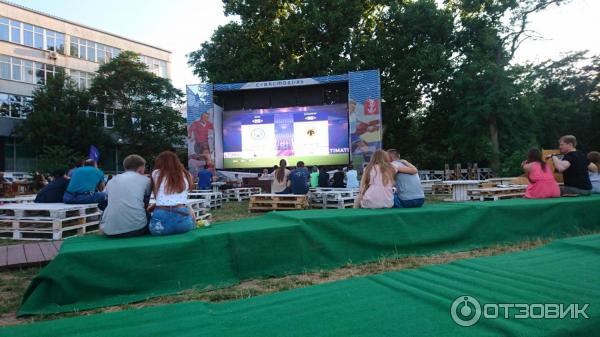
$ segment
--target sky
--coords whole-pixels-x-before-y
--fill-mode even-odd
[[[78,0],[8,0],[14,3],[95,28],[126,37],[172,51],[171,70],[173,84],[184,91],[186,84],[193,84],[201,82],[188,66],[186,55],[199,48],[202,42],[209,40],[215,29],[236,18],[224,17],[222,0],[104,0],[100,1]],[[531,17],[529,28],[541,35],[543,39],[526,41],[520,48],[515,56],[515,62],[540,61],[559,58],[563,54],[570,51],[587,50],[595,54],[600,54],[600,21],[597,16],[600,11],[600,0],[573,0],[572,2],[558,7],[554,6]]]

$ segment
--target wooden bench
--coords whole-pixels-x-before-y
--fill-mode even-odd
[[[344,188],[334,189],[322,189],[319,188],[309,191],[308,200],[310,208],[353,208],[355,199],[358,195],[358,189],[348,189]]]
[[[306,195],[282,194],[257,194],[250,197],[249,210],[250,212],[257,211],[270,211],[293,210],[301,210],[306,209],[308,204]]]
[[[41,240],[45,239],[60,240],[66,237],[79,235],[98,230],[102,212],[98,209],[97,204],[87,204],[77,205],[57,203],[15,203],[0,205],[0,237],[18,240]]]
[[[481,201],[490,200],[496,201],[501,199],[514,198],[520,198],[524,195],[526,187],[527,186],[517,185],[516,186],[506,187],[483,188],[473,189],[468,191],[470,196],[471,200],[477,200]]]
[[[235,200],[239,202],[248,199],[253,195],[262,193],[262,189],[259,187],[247,187],[243,188],[236,188],[228,189],[224,191],[224,197],[226,201],[230,201]]]
[[[193,192],[188,193],[188,198],[193,199],[203,199],[209,203],[211,209],[221,208],[223,203],[223,192],[195,191],[191,191]]]

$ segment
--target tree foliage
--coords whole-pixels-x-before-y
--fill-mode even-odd
[[[490,165],[500,174],[509,174],[530,146],[541,146],[555,149],[558,136],[568,133],[577,135],[584,151],[600,147],[600,140],[598,135],[600,98],[598,93],[600,57],[576,52],[560,60],[522,65],[513,63],[515,54],[524,41],[536,36],[528,27],[530,15],[569,1],[562,0],[446,0],[442,5],[433,0],[398,1],[284,0],[224,0],[225,15],[239,16],[239,20],[217,28],[210,40],[189,55],[188,63],[202,80],[217,83],[254,81],[325,75],[365,69],[381,69],[383,103],[384,146],[398,148],[403,155],[425,167],[438,168],[445,163],[478,162],[480,167]]]
[[[45,146],[54,146],[72,149],[78,155],[82,157],[86,155],[91,144],[101,147],[108,143],[109,139],[103,129],[94,118],[89,118],[83,111],[87,109],[90,103],[90,96],[88,92],[79,90],[75,84],[61,72],[48,79],[46,84],[37,88],[33,95],[33,112],[19,125],[15,129],[15,134],[38,155],[44,152]]]
[[[160,151],[171,149],[175,146],[183,143],[185,132],[185,121],[179,112],[173,108],[173,104],[181,104],[183,95],[181,91],[173,87],[170,80],[157,76],[147,70],[146,65],[139,60],[139,55],[132,52],[124,52],[106,64],[101,65],[94,78],[90,92],[95,102],[100,109],[109,109],[115,111],[114,138],[121,138],[125,152],[135,152],[150,159],[157,155]]]

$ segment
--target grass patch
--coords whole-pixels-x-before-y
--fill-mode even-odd
[[[217,224],[224,222],[231,221],[259,216],[262,214],[258,213],[249,213],[248,209],[249,201],[245,200],[241,202],[224,202],[222,207],[211,211],[213,219],[213,223]]]
[[[502,254],[536,248],[548,243],[550,239],[539,239],[507,245],[500,245],[463,252],[449,252],[428,256],[387,256],[370,263],[358,264],[349,263],[343,267],[331,270],[323,270],[307,272],[300,274],[272,278],[247,280],[237,285],[226,288],[210,290],[202,289],[194,289],[183,291],[178,294],[153,298],[142,302],[96,309],[80,312],[44,315],[20,319],[14,318],[21,297],[25,290],[26,285],[39,269],[14,272],[20,275],[12,280],[13,287],[6,287],[7,291],[11,289],[10,293],[2,291],[2,296],[8,296],[10,300],[2,300],[2,307],[0,317],[0,325],[10,325],[78,316],[120,311],[182,302],[199,301],[214,303],[243,299],[299,288],[357,277],[409,269],[413,269],[429,265],[442,264],[464,259]],[[4,272],[4,276],[10,279],[13,272]],[[18,287],[15,283],[22,283]]]

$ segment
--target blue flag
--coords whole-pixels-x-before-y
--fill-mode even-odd
[[[89,152],[89,159],[91,159],[97,162],[98,162],[100,157],[100,153],[98,149],[93,145],[90,145]]]

